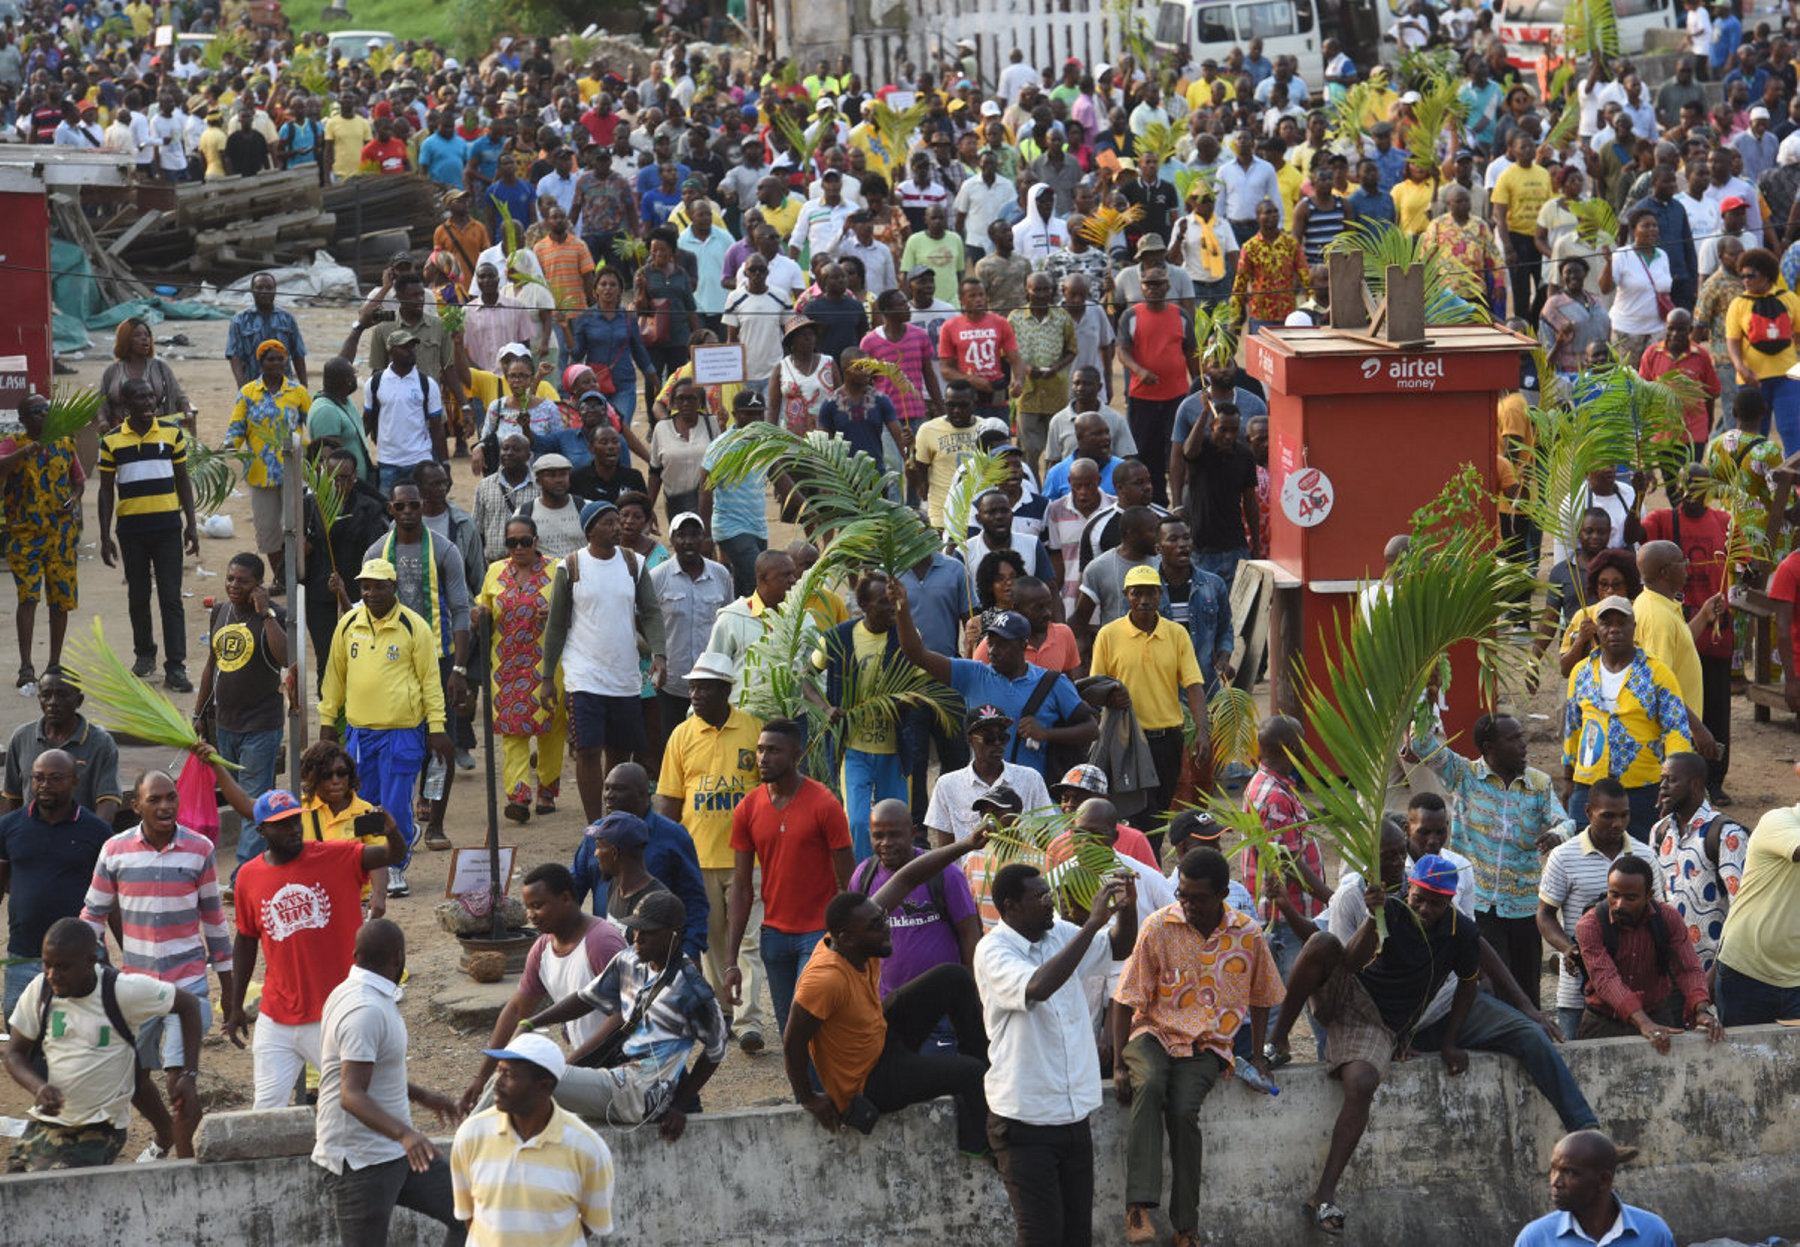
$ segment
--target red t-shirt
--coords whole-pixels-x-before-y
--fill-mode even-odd
[[[405,172],[406,143],[392,138],[387,141],[372,140],[366,144],[361,153],[361,163],[375,165],[381,174],[397,174]]]
[[[1155,385],[1143,383],[1133,374],[1128,374],[1128,395],[1146,400],[1169,401],[1184,397],[1188,392],[1190,381],[1187,360],[1193,349],[1191,333],[1178,307],[1170,302],[1159,308],[1140,303],[1128,309],[1119,326],[1119,338],[1129,340],[1132,354],[1140,366],[1156,376]]]
[[[1795,606],[1791,628],[1794,654],[1800,655],[1800,552],[1794,552],[1785,557],[1774,572],[1767,591],[1767,596],[1776,601],[1784,601]]]
[[[1004,375],[1006,354],[1017,351],[1016,340],[1011,324],[1004,318],[991,312],[984,315],[978,325],[962,314],[948,318],[941,327],[939,337],[939,355],[965,374],[987,381],[996,381]]]
[[[362,866],[363,843],[352,841],[305,842],[299,857],[278,867],[261,855],[244,864],[236,876],[234,904],[237,933],[258,938],[266,967],[260,1011],[272,1021],[288,1026],[319,1022],[328,994],[344,980],[351,966],[355,938],[362,924],[361,893],[367,875]]]
[[[1647,540],[1669,540],[1680,546],[1688,561],[1688,574],[1683,590],[1684,613],[1690,617],[1708,600],[1720,592],[1723,584],[1724,560],[1729,519],[1725,512],[1708,507],[1698,519],[1667,508],[1650,513],[1643,520]],[[1704,657],[1729,658],[1735,653],[1731,618],[1729,612],[1716,627],[1707,629],[1697,641],[1697,649]]]
[[[803,934],[825,930],[825,906],[840,889],[830,860],[834,850],[852,848],[846,812],[827,787],[809,778],[802,778],[800,789],[782,810],[774,808],[767,784],[759,785],[739,803],[732,815],[731,847],[735,851],[753,852],[761,868],[764,924],[786,934]]]
[[[1656,342],[1647,349],[1640,363],[1639,372],[1644,379],[1654,381],[1672,371],[1681,372],[1692,380],[1701,391],[1702,397],[1687,405],[1684,414],[1689,442],[1706,443],[1711,423],[1711,403],[1721,393],[1721,384],[1709,351],[1693,347],[1680,361],[1674,360],[1664,343]]]

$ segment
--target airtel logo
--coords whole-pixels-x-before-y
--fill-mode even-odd
[[[1381,372],[1382,362],[1379,358],[1372,357],[1363,361],[1361,365],[1362,379],[1367,380],[1372,380]]]
[[[1446,377],[1445,362],[1443,357],[1408,357],[1385,360],[1380,357],[1369,357],[1360,363],[1361,378],[1365,381],[1372,381],[1384,375],[1398,389],[1430,390]]]

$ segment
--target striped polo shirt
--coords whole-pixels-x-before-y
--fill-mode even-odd
[[[170,843],[160,850],[149,844],[140,827],[113,836],[101,848],[81,915],[103,941],[109,916],[116,907],[121,917],[123,968],[181,986],[205,978],[209,961],[219,973],[228,973],[233,967],[232,938],[220,898],[212,842],[179,824]]]
[[[456,1133],[450,1156],[455,1216],[469,1224],[468,1242],[475,1247],[490,1247],[529,1242],[535,1247],[584,1247],[587,1235],[604,1236],[613,1232],[610,1207],[613,1179],[612,1157],[606,1144],[577,1117],[555,1104],[545,1128],[529,1140],[520,1141],[506,1113],[492,1107],[465,1120]]]
[[[149,431],[139,436],[126,421],[102,440],[97,471],[115,477],[117,523],[122,531],[130,521],[130,530],[137,535],[179,530],[183,513],[176,487],[176,466],[186,467],[187,445],[185,434],[177,422],[156,420]]]

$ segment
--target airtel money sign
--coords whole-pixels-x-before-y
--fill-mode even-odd
[[[1361,379],[1366,382],[1376,382],[1384,380],[1398,391],[1431,391],[1446,377],[1444,356],[1393,356],[1387,357],[1369,356],[1360,363]]]

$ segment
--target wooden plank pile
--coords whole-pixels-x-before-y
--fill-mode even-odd
[[[359,177],[324,188],[323,206],[338,222],[337,240],[331,251],[339,261],[353,268],[364,282],[377,281],[395,250],[414,250],[422,262],[438,223],[443,219],[442,196],[446,189],[425,175],[415,174]]]
[[[122,260],[97,237],[75,194],[58,191],[49,195],[52,233],[80,247],[88,260],[99,306],[112,306],[120,303],[153,297],[151,292]]]

